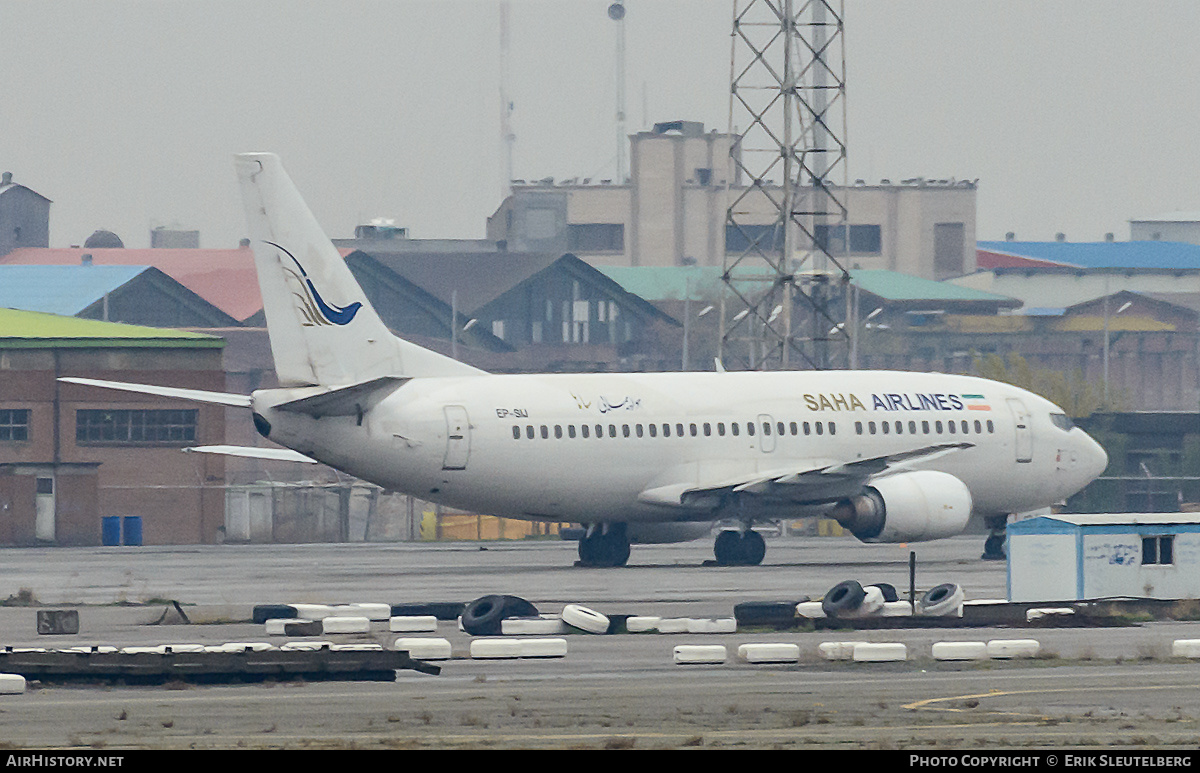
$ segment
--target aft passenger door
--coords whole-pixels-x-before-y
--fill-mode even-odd
[[[1032,461],[1033,447],[1032,431],[1030,425],[1030,415],[1022,401],[1016,398],[1008,398],[1007,402],[1014,419],[1015,431],[1015,445],[1016,461],[1020,463],[1028,463]]]
[[[466,409],[462,406],[446,406],[444,410],[447,427],[447,443],[443,466],[443,470],[466,470],[470,449],[470,428],[469,419]]]

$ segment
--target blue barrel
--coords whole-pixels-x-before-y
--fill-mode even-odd
[[[119,516],[104,516],[102,519],[102,545],[107,546],[116,546],[121,544],[121,521]]]
[[[124,536],[123,543],[128,546],[142,546],[142,518],[139,516],[125,516],[123,526]]]

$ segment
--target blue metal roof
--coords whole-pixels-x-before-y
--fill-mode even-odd
[[[85,266],[37,265],[2,265],[0,269],[0,308],[51,313],[67,316],[74,316],[105,296],[121,287],[149,268],[145,266],[95,265]]]
[[[1200,269],[1200,245],[1176,242],[1153,241],[1103,242],[1045,242],[979,241],[977,245],[979,249],[1048,261],[1085,268],[1131,268],[1171,270],[1176,269]]]

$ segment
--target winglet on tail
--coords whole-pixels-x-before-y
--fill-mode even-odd
[[[241,187],[277,375],[282,386],[343,386],[388,376],[416,377],[476,375],[477,369],[393,336],[378,316],[345,263],[308,208],[274,153],[248,153],[235,156],[235,165]]]

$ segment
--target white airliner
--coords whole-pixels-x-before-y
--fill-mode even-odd
[[[1106,467],[1106,453],[1053,403],[1017,387],[968,376],[870,371],[491,375],[398,338],[386,328],[298,193],[275,154],[253,153],[236,157],[279,386],[248,396],[80,379],[65,380],[156,395],[250,408],[259,433],[292,451],[211,447],[200,450],[321,462],[383,487],[465,510],[511,518],[587,525],[578,553],[586,565],[623,566],[633,543],[699,538],[718,520],[735,520],[742,528],[720,532],[714,547],[718,564],[759,564],[766,548],[753,523],[809,516],[830,516],[866,542],[904,542],[949,537],[963,531],[972,512],[984,518],[1044,508],[1080,490]]]

